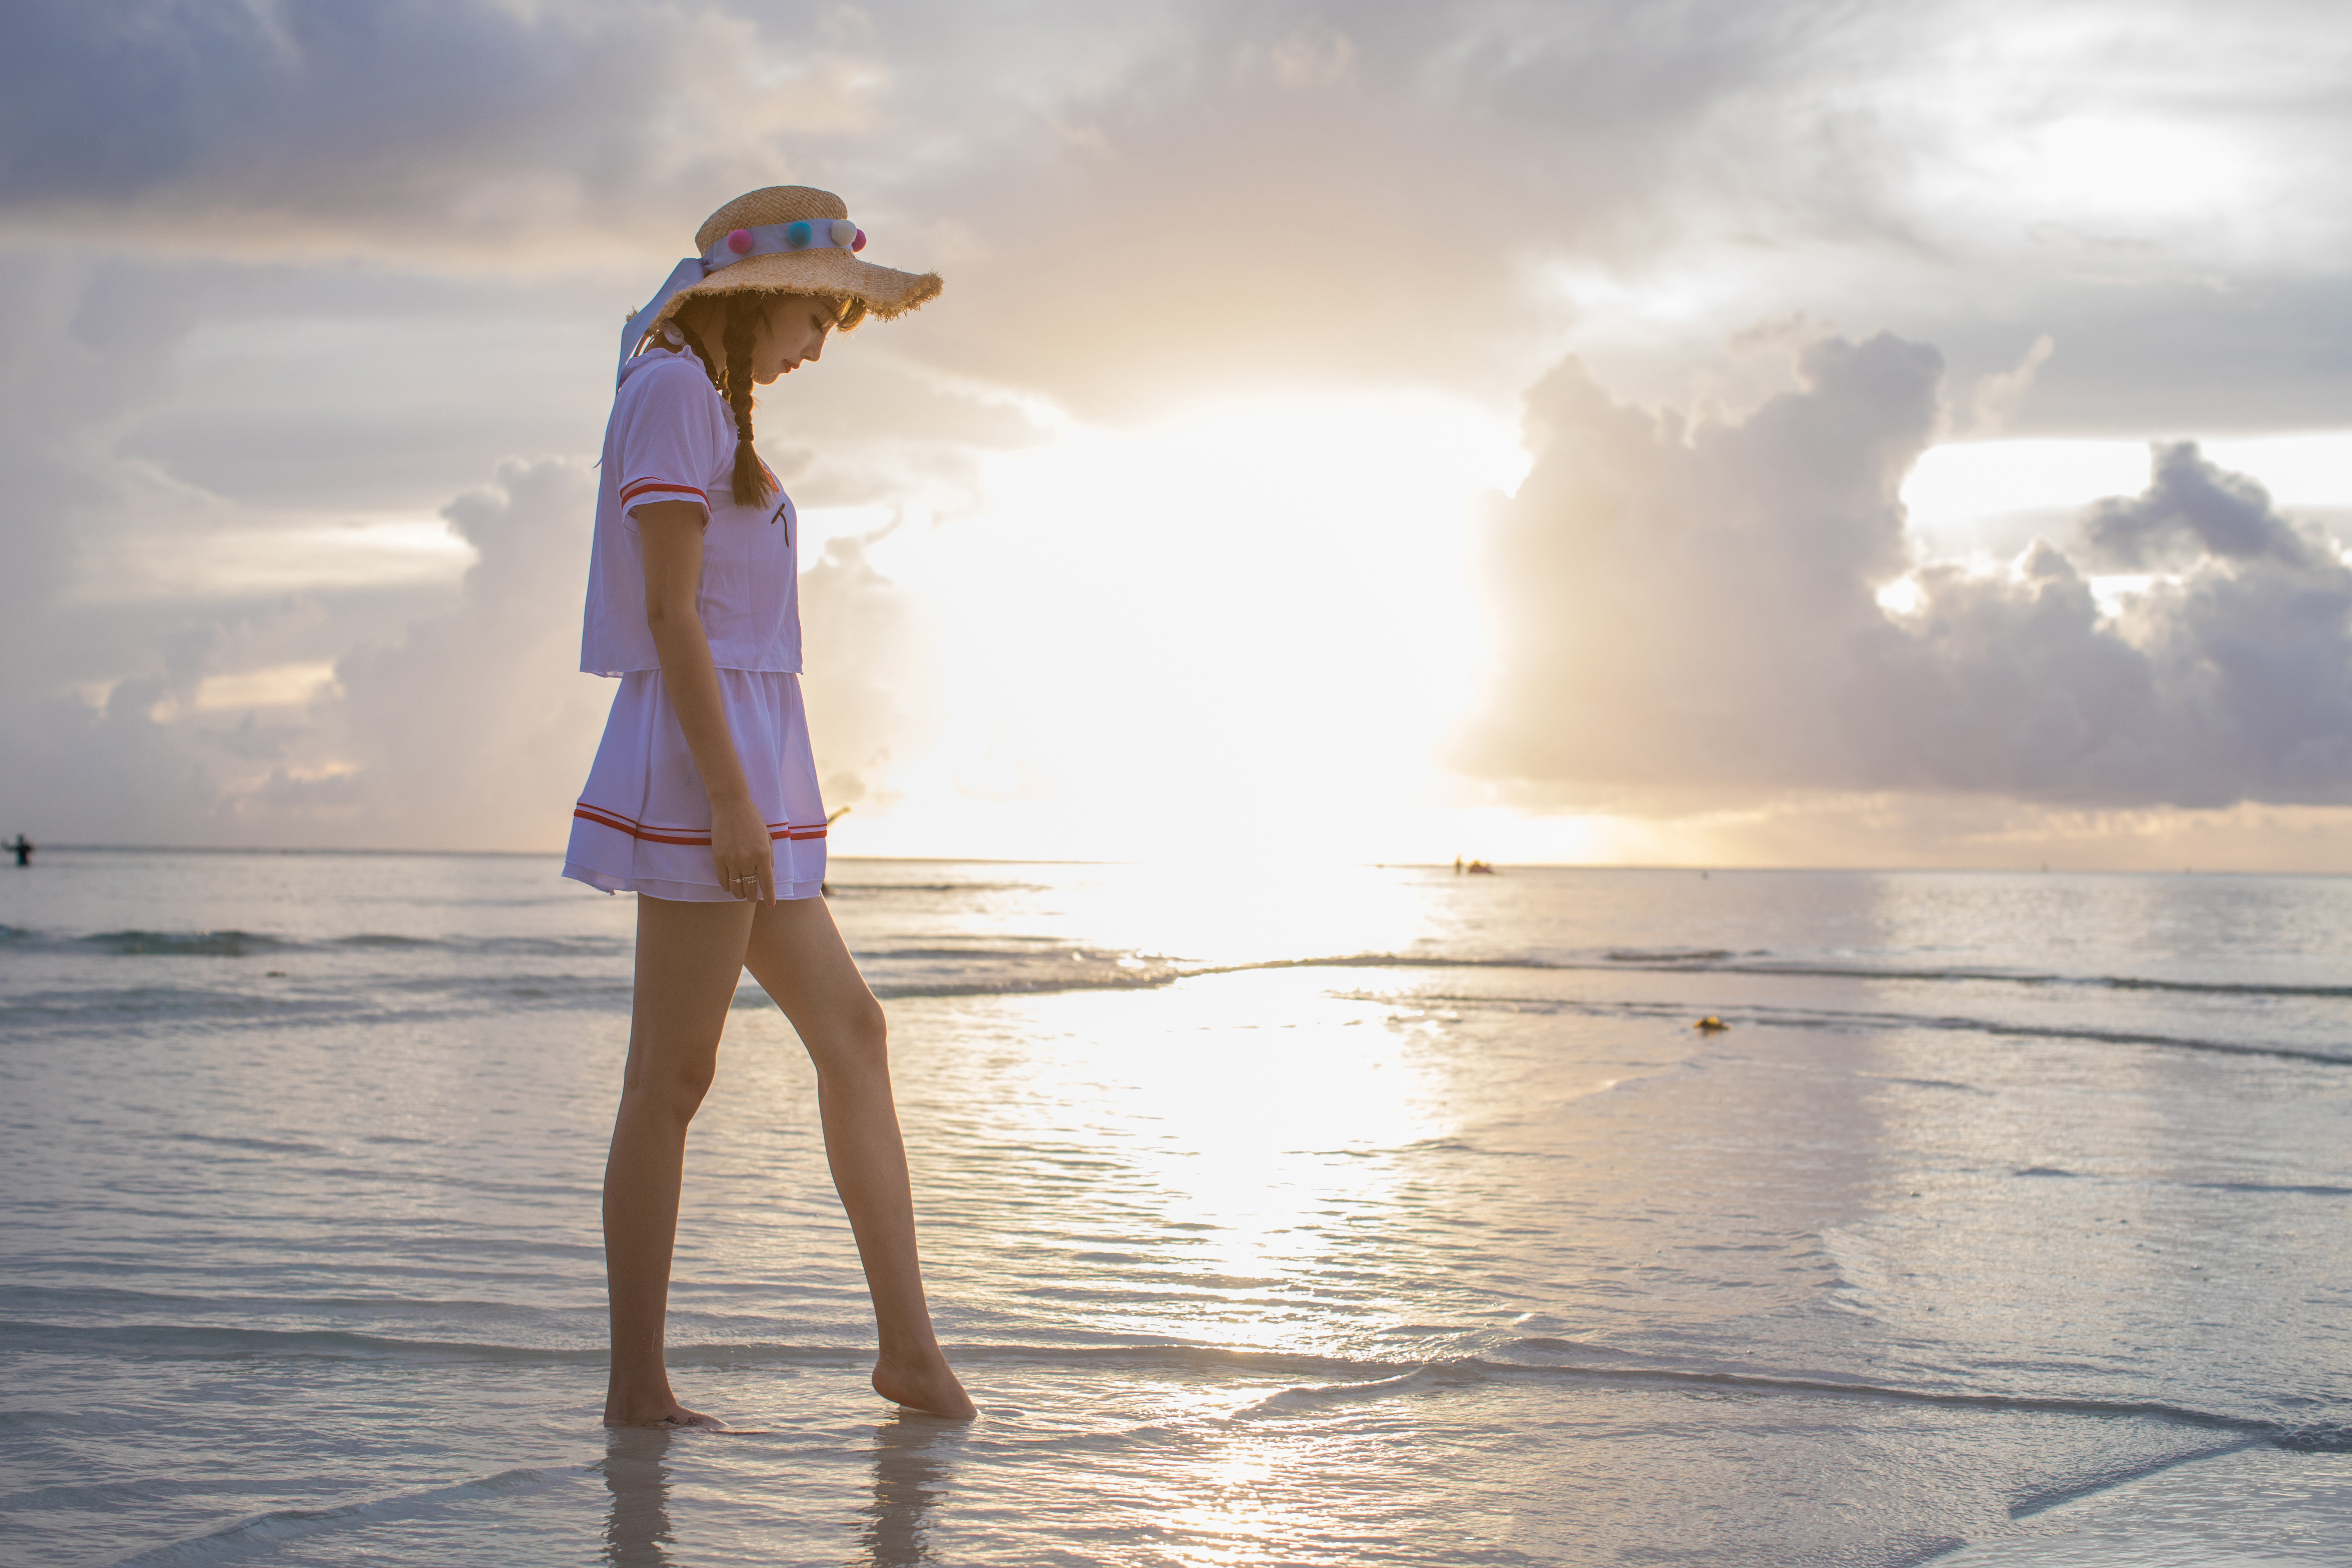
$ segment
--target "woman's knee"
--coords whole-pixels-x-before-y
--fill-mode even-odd
[[[818,1070],[825,1075],[887,1074],[887,1020],[880,1003],[869,994],[833,1011],[803,1039]]]
[[[716,1055],[652,1063],[632,1060],[625,1073],[623,1101],[642,1112],[681,1121],[690,1121],[716,1079]]]

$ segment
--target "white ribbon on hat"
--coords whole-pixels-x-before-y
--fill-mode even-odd
[[[821,249],[854,250],[860,234],[856,225],[849,220],[816,218],[734,230],[716,242],[701,256],[680,260],[650,302],[624,326],[618,368],[623,373],[635,351],[667,303],[680,292],[726,267],[756,256]],[[736,236],[749,237],[744,248],[735,248]]]

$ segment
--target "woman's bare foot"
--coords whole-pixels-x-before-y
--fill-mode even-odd
[[[968,1421],[977,1417],[977,1409],[940,1352],[935,1348],[924,1358],[901,1361],[877,1360],[870,1382],[882,1397],[909,1408],[952,1420]]]
[[[654,1428],[725,1430],[726,1423],[719,1418],[691,1411],[670,1395],[657,1401],[630,1402],[609,1396],[603,1423],[606,1427],[650,1427]]]

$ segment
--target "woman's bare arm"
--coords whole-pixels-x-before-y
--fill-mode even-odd
[[[712,855],[721,887],[742,897],[746,872],[756,876],[758,901],[774,901],[772,844],[766,823],[751,795],[726,718],[715,666],[698,608],[706,512],[693,502],[662,501],[636,508],[646,588],[646,614],[666,689],[709,797],[712,818]]]

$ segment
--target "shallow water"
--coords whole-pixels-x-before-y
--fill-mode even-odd
[[[938,1319],[986,1415],[970,1429],[892,1415],[862,1385],[871,1322],[816,1134],[812,1076],[785,1023],[747,979],[693,1145],[670,1336],[681,1394],[756,1432],[720,1437],[603,1433],[597,1182],[626,1029],[631,905],[561,882],[535,858],[51,853],[0,880],[0,1123],[15,1185],[0,1253],[0,1554],[22,1563],[1920,1563],[2352,1562],[2352,1415],[2345,1223],[2352,1205],[2352,883],[2326,879],[1373,870],[1303,873],[1244,889],[1140,868],[836,862],[834,909],[890,1012]]]

